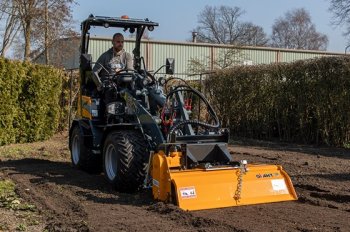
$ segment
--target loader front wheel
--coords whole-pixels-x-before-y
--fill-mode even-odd
[[[99,154],[94,154],[84,146],[84,139],[80,132],[79,126],[75,126],[72,131],[70,138],[70,143],[71,159],[73,167],[83,170],[91,174],[98,174],[102,172],[102,160]]]
[[[134,192],[138,190],[142,187],[146,174],[149,154],[148,153],[147,144],[142,134],[136,131],[112,131],[106,138],[103,151],[103,163],[105,176],[115,189],[122,192]]]

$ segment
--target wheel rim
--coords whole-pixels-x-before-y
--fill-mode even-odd
[[[72,145],[72,157],[74,165],[77,165],[79,161],[80,157],[80,148],[79,135],[75,135],[73,138]]]
[[[105,169],[107,176],[109,180],[113,181],[116,176],[117,172],[117,154],[115,148],[113,144],[109,144],[106,149],[105,158]]]

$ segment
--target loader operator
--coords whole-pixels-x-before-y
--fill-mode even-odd
[[[133,70],[133,60],[131,54],[127,52],[123,49],[124,41],[124,36],[120,33],[114,33],[112,41],[113,47],[108,50],[101,55],[98,59],[93,69],[93,73],[97,73],[102,82],[109,74],[114,74],[122,70]]]
[[[114,33],[112,41],[113,47],[108,50],[101,55],[98,59],[93,68],[93,76],[94,74],[93,80],[97,86],[97,90],[102,93],[101,112],[105,111],[105,108],[107,104],[115,100],[115,96],[114,89],[104,88],[105,84],[104,82],[107,81],[108,76],[116,74],[123,70],[133,70],[133,59],[131,55],[123,49],[124,41],[124,36],[120,33]]]

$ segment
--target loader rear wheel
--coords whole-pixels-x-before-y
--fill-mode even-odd
[[[112,131],[107,137],[104,144],[103,155],[103,163],[105,176],[115,189],[122,192],[134,192],[138,190],[142,187],[146,174],[149,154],[148,153],[147,144],[142,134],[136,131]]]
[[[79,126],[75,126],[72,131],[70,138],[70,143],[71,159],[73,167],[83,170],[91,174],[98,174],[102,172],[102,162],[101,155],[95,154],[93,154],[90,150],[85,147],[84,143],[84,139],[80,132]]]

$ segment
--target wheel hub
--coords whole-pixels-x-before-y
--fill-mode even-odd
[[[74,164],[75,165],[77,165],[80,159],[80,146],[79,135],[75,135],[72,142],[72,156]]]
[[[115,178],[117,174],[117,154],[115,148],[113,144],[109,144],[107,147],[106,151],[105,160],[105,168],[106,174],[109,180],[113,181]]]

